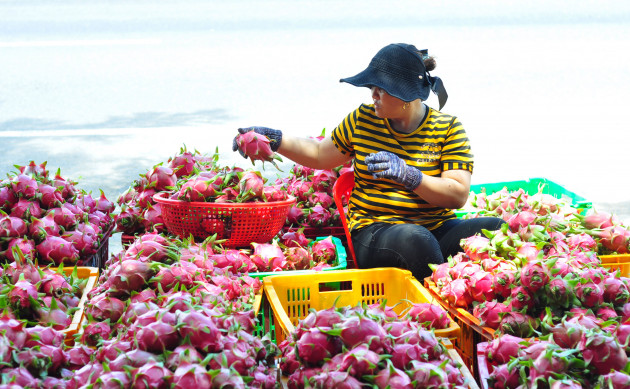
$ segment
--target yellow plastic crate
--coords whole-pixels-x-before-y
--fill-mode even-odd
[[[599,256],[601,262],[601,266],[609,269],[612,271],[619,270],[622,277],[630,277],[630,254],[617,254],[615,255],[603,255]]]
[[[278,344],[288,337],[294,330],[299,321],[307,316],[310,309],[321,310],[337,306],[355,306],[361,303],[369,304],[380,303],[385,300],[387,306],[393,306],[397,314],[402,314],[412,305],[408,302],[416,303],[433,302],[434,298],[430,294],[408,271],[396,268],[378,268],[374,269],[353,269],[323,272],[314,272],[291,275],[282,275],[266,277],[263,281],[265,295],[272,308],[276,339]],[[455,340],[459,336],[460,328],[452,319],[449,328],[435,330],[436,336]]]
[[[74,345],[74,335],[79,331],[84,315],[84,306],[87,300],[87,295],[96,285],[99,275],[99,267],[77,267],[77,277],[81,279],[87,279],[87,282],[82,292],[82,295],[79,302],[77,311],[74,313],[72,321],[68,328],[62,331],[65,335],[65,343],[69,345]],[[62,270],[67,277],[72,274],[75,268],[73,267],[66,267]]]

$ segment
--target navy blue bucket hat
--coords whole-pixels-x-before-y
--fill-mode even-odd
[[[345,82],[358,87],[370,87],[375,86],[381,88],[391,95],[403,101],[408,102],[418,99],[427,100],[431,90],[437,95],[441,110],[448,97],[441,79],[430,75],[424,65],[423,56],[428,56],[428,50],[419,50],[413,45],[401,43],[387,45],[374,56],[366,69],[354,76],[341,79],[340,82]]]

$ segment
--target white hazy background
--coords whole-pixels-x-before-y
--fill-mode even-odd
[[[626,115],[630,92],[630,1],[378,1],[296,0],[166,1],[131,1],[122,2],[36,1],[0,1],[0,69],[0,173],[11,170],[13,164],[44,160],[97,194],[100,187],[113,200],[139,175],[176,153],[182,145],[210,154],[218,147],[224,163],[252,166],[231,151],[231,142],[238,126],[264,125],[302,136],[317,136],[324,127],[328,133],[361,102],[371,102],[369,90],[339,83],[339,79],[362,71],[379,48],[394,42],[411,43],[437,57],[438,66],[432,74],[442,78],[450,97],[443,111],[458,116],[469,134],[475,156],[473,184],[546,177],[592,202],[597,208],[614,212],[630,222],[630,188],[628,156],[629,125]],[[432,95],[427,104],[437,108],[437,99]],[[266,175],[276,175],[268,166]]]

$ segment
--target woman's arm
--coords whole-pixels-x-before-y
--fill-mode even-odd
[[[430,204],[441,207],[451,209],[458,209],[464,206],[469,196],[471,177],[471,172],[464,170],[449,170],[442,173],[440,177],[436,177],[423,174],[421,184],[413,191],[419,196]]]
[[[340,152],[329,137],[319,141],[315,139],[295,137],[283,134],[282,141],[277,152],[286,157],[299,164],[316,169],[331,169],[341,165],[353,158]]]

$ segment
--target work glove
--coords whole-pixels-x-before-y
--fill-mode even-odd
[[[239,134],[243,134],[250,131],[254,131],[259,134],[266,136],[270,141],[269,145],[272,151],[276,152],[280,146],[282,139],[282,131],[269,128],[265,127],[253,126],[252,127],[242,128],[238,128]],[[238,151],[242,157],[247,158],[243,151],[238,148],[236,137],[233,140],[232,151]]]
[[[421,184],[423,173],[418,169],[408,165],[403,160],[393,153],[384,151],[370,154],[365,158],[368,171],[373,173],[373,178],[383,178],[390,179],[402,185],[407,189],[411,191],[415,190]]]

